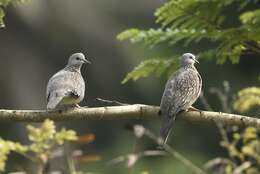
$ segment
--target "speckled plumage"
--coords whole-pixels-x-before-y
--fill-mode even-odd
[[[166,142],[174,122],[177,113],[183,110],[187,110],[196,101],[199,96],[201,91],[202,81],[200,76],[197,70],[193,64],[197,61],[194,55],[190,53],[185,53],[181,59],[181,66],[179,70],[167,81],[163,95],[161,100],[160,109],[160,113],[162,117],[162,123],[160,132],[160,136],[165,144]]]
[[[82,76],[80,71],[82,64],[88,62],[85,58],[85,56],[81,53],[76,53],[72,55],[71,55],[68,62],[67,66],[52,76],[49,81],[47,87],[46,95],[47,101],[47,108],[48,110],[57,108],[61,106],[74,106],[76,105],[83,100],[85,92],[85,82]]]

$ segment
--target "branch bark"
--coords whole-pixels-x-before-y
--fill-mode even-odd
[[[12,110],[0,109],[0,121],[10,121],[33,122],[41,122],[48,118],[55,121],[80,120],[101,120],[124,119],[135,119],[150,118],[158,116],[159,106],[154,106],[139,104],[133,104],[135,105],[115,106],[104,107],[90,108],[84,107],[72,109],[64,110],[51,111],[39,110]],[[260,119],[256,118],[239,115],[218,112],[200,111],[191,111],[187,112],[182,112],[178,114],[177,119],[193,122],[207,122],[205,123],[213,122],[222,122],[223,124],[243,126],[252,126],[260,129]]]

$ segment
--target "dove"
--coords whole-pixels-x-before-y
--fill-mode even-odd
[[[186,53],[182,55],[180,62],[180,69],[175,72],[169,79],[166,84],[165,89],[163,95],[161,99],[160,110],[159,114],[161,115],[162,120],[160,132],[160,136],[163,145],[166,143],[174,122],[177,114],[181,111],[188,110],[197,99],[200,95],[202,86],[202,80],[200,75],[194,65],[194,64],[198,62],[193,54],[189,53]]]
[[[67,64],[66,67],[59,71],[50,78],[47,85],[46,95],[47,103],[47,110],[51,110],[64,107],[79,107],[78,103],[79,103],[83,100],[85,93],[85,82],[81,74],[81,68],[84,63],[90,63],[85,57],[83,53],[75,53],[70,56]]]

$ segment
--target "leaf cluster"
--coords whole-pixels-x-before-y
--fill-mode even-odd
[[[168,76],[174,72],[178,65],[175,59],[162,59],[152,58],[154,59],[150,59],[143,61],[136,67],[134,69],[132,72],[128,73],[124,80],[123,79],[122,83],[126,83],[128,80],[133,79],[131,80],[136,80],[142,77],[146,77],[150,75],[152,73],[156,75],[158,77],[164,74],[165,74]]]
[[[260,104],[260,88],[258,87],[248,87],[243,89],[238,92],[238,98],[234,104],[234,109],[240,112],[244,112],[248,111],[252,108],[258,106],[259,108]]]
[[[67,130],[64,128],[61,129],[61,131],[56,131],[55,126],[53,121],[47,119],[42,123],[41,127],[38,128],[31,125],[27,126],[28,133],[28,137],[31,142],[31,144],[27,145],[23,145],[17,142],[7,141],[0,138],[0,172],[5,170],[6,161],[8,158],[7,156],[9,155],[11,151],[14,152],[18,153],[34,161],[39,161],[43,160],[43,157],[48,157],[57,145],[63,145],[65,141],[74,141],[78,139],[78,138],[75,131],[71,130]]]
[[[24,146],[17,142],[7,141],[6,141],[1,138],[0,139],[0,172],[3,171],[4,171],[6,163],[7,158],[8,159],[7,155],[12,151],[14,151],[20,153],[26,153],[28,151],[28,147],[26,146]]]
[[[170,0],[161,7],[157,9],[155,13],[156,21],[160,26],[157,28],[151,28],[146,30],[135,28],[131,28],[121,33],[116,37],[120,40],[129,40],[133,43],[142,43],[151,48],[163,43],[170,46],[179,45],[183,46],[199,44],[206,41],[210,47],[208,48],[201,48],[199,51],[200,59],[215,59],[217,63],[222,64],[229,60],[233,63],[238,63],[242,55],[255,53],[260,54],[260,9],[255,9],[247,11],[244,8],[255,3],[258,1],[226,0],[227,1],[219,0]],[[138,68],[133,70],[124,81],[125,82],[130,79],[135,80],[143,76],[138,74],[147,71],[146,76],[157,71],[150,71],[151,65],[147,64],[150,68],[146,71],[146,66],[142,65],[143,71],[140,70],[140,64]],[[231,7],[236,7],[237,9],[235,18],[227,16],[225,12],[226,11],[231,9]],[[238,25],[227,25],[228,21],[238,21]],[[158,67],[161,62],[159,62],[153,65]],[[169,67],[165,67],[165,72]],[[179,57],[179,55],[174,57]]]
[[[220,174],[220,173],[225,174],[239,174],[243,173],[248,174],[255,174],[260,173],[260,133],[258,129],[251,127],[247,127],[244,131],[240,133],[236,131],[237,132],[234,132],[232,136],[232,140],[228,143],[224,142],[223,140],[222,145],[222,146],[226,148],[230,156],[230,159],[224,158],[219,158],[212,160],[206,164],[206,168],[211,170],[213,173]]]

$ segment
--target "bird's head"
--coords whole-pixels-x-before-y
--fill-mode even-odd
[[[83,53],[75,53],[71,55],[68,61],[68,66],[82,67],[81,66],[83,65],[81,64],[88,63],[92,63],[86,59]]]
[[[191,53],[184,53],[181,58],[181,66],[185,66],[194,65],[194,63],[199,63],[197,59],[196,60],[196,56]]]

